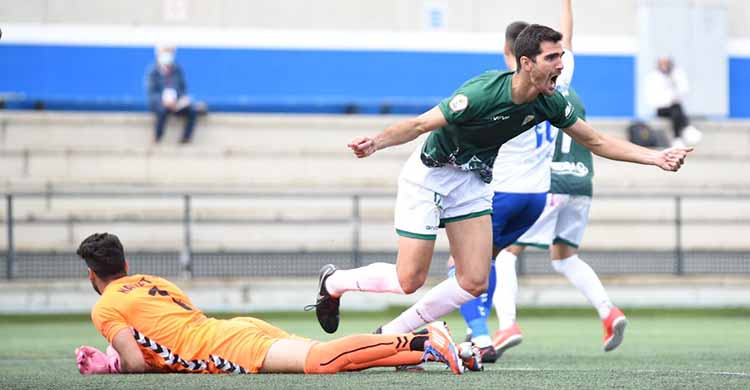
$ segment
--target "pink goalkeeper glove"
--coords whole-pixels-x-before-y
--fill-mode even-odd
[[[106,354],[93,347],[86,346],[82,346],[76,349],[76,362],[80,373],[85,375],[98,374],[109,374],[120,373],[120,357],[116,350],[110,345],[106,349]]]

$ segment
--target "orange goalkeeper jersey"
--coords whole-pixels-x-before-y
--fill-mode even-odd
[[[235,373],[258,372],[272,343],[283,338],[295,338],[284,331],[260,320],[247,317],[222,320],[206,317],[176,285],[162,278],[148,275],[131,275],[112,281],[103,291],[101,297],[92,310],[92,319],[95,326],[110,343],[118,332],[129,328],[138,344],[151,371],[210,373]]]

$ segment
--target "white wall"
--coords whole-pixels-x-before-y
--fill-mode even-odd
[[[170,41],[180,46],[317,48],[497,52],[501,48],[503,30],[508,23],[519,19],[555,26],[559,25],[560,4],[558,0],[503,1],[499,0],[248,0],[132,0],[127,2],[112,0],[1,0],[0,5],[0,25],[3,29],[3,42],[27,42],[150,45],[157,42]],[[750,0],[574,0],[574,47],[578,54],[616,54],[637,56],[638,99],[636,109],[638,116],[647,117],[653,114],[639,93],[644,76],[653,66],[656,57],[668,46],[677,61],[688,71],[693,87],[687,99],[687,110],[692,115],[726,116],[728,109],[727,56],[750,56]],[[715,9],[717,4],[727,7],[720,14],[721,23],[705,22],[711,13],[684,12],[677,17],[661,14],[638,12],[644,2],[664,9],[671,4],[685,4],[694,9]],[[708,38],[704,37],[715,26],[721,30]],[[653,30],[643,26],[664,26],[652,36]],[[713,44],[714,36],[727,39]],[[719,70],[710,75],[705,69]]]
[[[485,32],[502,31],[509,22],[519,19],[553,25],[558,25],[559,3],[553,0],[502,1],[496,0],[277,0],[130,0],[126,2],[117,0],[3,0],[0,4],[0,22],[13,23],[115,24],[134,25],[150,25],[154,24],[289,29],[378,30],[401,31],[418,31],[428,28],[428,11],[432,9],[443,10],[444,31],[463,32]],[[637,32],[637,0],[575,0],[574,5],[576,20],[576,32],[585,35],[622,35],[635,36]],[[729,0],[730,37],[750,37],[750,2],[743,0]]]

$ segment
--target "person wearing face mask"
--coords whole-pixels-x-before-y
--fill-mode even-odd
[[[156,115],[154,142],[159,143],[164,135],[167,119],[170,114],[183,116],[186,120],[180,143],[185,144],[190,142],[192,138],[197,114],[195,105],[187,94],[185,77],[182,68],[175,61],[175,47],[163,45],[155,47],[156,62],[148,73],[146,82],[150,109]]]

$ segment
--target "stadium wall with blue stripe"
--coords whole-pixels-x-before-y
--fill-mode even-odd
[[[180,48],[177,59],[187,73],[189,91],[196,99],[206,101],[212,111],[297,112],[340,112],[354,108],[363,113],[377,113],[384,109],[394,113],[413,113],[423,111],[450,94],[465,80],[486,70],[504,68],[501,57],[494,53],[428,52],[369,50],[333,50]],[[153,48],[147,47],[5,44],[0,46],[0,93],[18,93],[20,98],[6,103],[9,108],[33,108],[36,102],[43,102],[47,109],[84,110],[114,110],[145,111],[144,76],[153,59]],[[616,117],[633,117],[635,100],[635,58],[631,55],[580,55],[576,56],[575,86],[584,100],[591,116]],[[750,118],[750,58],[730,58],[730,118]]]

